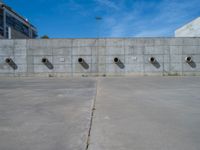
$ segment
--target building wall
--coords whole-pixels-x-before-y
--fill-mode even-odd
[[[200,17],[196,19],[180,28],[175,31],[175,37],[200,37]]]
[[[0,3],[0,21],[2,30],[6,30],[6,35],[2,34],[0,38],[8,39],[9,38],[8,33],[8,28],[11,28],[12,30],[11,34],[12,34],[11,38],[14,39],[33,39],[37,37],[37,29],[32,25],[29,22],[25,21],[26,19],[22,17],[11,9],[11,8],[4,4],[2,6]],[[6,25],[4,27],[4,20]],[[4,15],[5,13],[5,17]]]
[[[50,39],[41,40],[43,39],[31,40],[0,40],[0,76],[78,76],[97,75],[101,76],[108,75],[200,75],[200,38],[126,38],[122,39]],[[5,58],[12,58],[17,68],[13,68],[5,62]],[[192,56],[193,62],[189,64],[185,62],[185,57]],[[157,61],[154,65],[149,62],[149,57],[155,57]],[[85,60],[86,64],[82,65],[78,62],[78,58],[82,57]],[[42,58],[46,58],[50,61],[47,66],[41,62]],[[121,63],[117,64],[113,63],[115,56],[120,59]]]
[[[11,38],[14,39],[27,39],[30,38],[26,35],[18,31],[13,28],[11,28]]]

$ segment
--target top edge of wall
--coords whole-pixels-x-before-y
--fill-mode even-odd
[[[0,39],[1,41],[4,40],[60,40],[64,39],[62,40],[69,39],[73,40],[76,39],[97,39],[95,40],[101,39],[200,39],[200,37],[112,37],[110,38],[110,37],[94,38],[89,38],[85,37],[87,38],[58,38],[42,39],[37,38],[39,39]]]

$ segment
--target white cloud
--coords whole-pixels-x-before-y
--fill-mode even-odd
[[[152,2],[137,1],[133,1],[131,7],[130,5],[125,8],[121,9],[116,13],[108,13],[104,18],[104,23],[102,27],[107,31],[107,35],[111,37],[134,36],[148,36],[146,37],[153,36],[173,36],[173,33],[177,27],[190,20],[194,19],[193,17],[200,12],[199,9],[194,9],[198,6],[199,0],[188,1],[184,0],[180,3],[181,2],[177,0],[171,1],[167,0],[163,0],[158,3]],[[118,6],[118,8],[122,8],[122,6]],[[100,1],[102,0],[97,0]]]
[[[110,0],[96,0],[96,3],[97,1],[100,5],[108,7],[113,9],[118,10],[119,8],[117,5],[117,4]]]

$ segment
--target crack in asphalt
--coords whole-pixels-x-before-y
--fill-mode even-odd
[[[96,79],[96,89],[93,101],[93,103],[90,119],[90,124],[88,132],[87,141],[85,150],[88,150],[89,149],[90,141],[91,132],[94,116],[95,110],[96,110],[95,106],[97,97],[98,89],[98,83],[99,81],[97,77]]]

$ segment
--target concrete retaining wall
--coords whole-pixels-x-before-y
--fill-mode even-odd
[[[200,38],[125,38],[123,39],[53,39],[43,40],[39,39],[33,40],[0,40],[0,76],[62,76],[103,75],[200,75]],[[11,58],[16,65],[16,69],[4,61],[7,58]],[[193,61],[190,63],[185,63],[185,57],[191,56]],[[82,65],[78,62],[78,58],[83,58],[87,64]],[[47,58],[49,62],[48,66],[42,63],[42,58]],[[153,64],[149,62],[149,57],[154,57],[157,62]],[[113,63],[113,59],[117,57],[122,63],[118,64]]]

